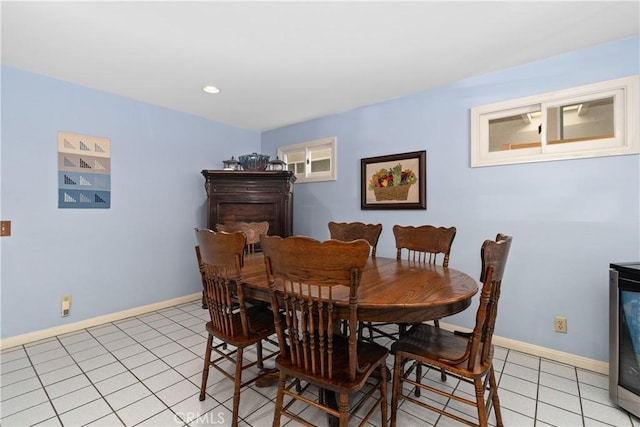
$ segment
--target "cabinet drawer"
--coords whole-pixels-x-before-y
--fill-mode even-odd
[[[278,182],[271,185],[262,183],[254,185],[250,184],[242,184],[234,183],[230,184],[218,183],[213,183],[212,187],[213,193],[231,193],[235,194],[244,193],[282,193],[284,190],[284,186]]]

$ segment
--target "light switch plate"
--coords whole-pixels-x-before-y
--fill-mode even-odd
[[[0,237],[10,236],[11,234],[11,221],[0,221]]]

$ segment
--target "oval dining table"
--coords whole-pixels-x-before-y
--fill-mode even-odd
[[[470,276],[460,271],[450,268],[418,261],[381,257],[369,257],[361,276],[358,292],[358,320],[365,321],[391,323],[417,323],[441,318],[461,312],[471,305],[472,298],[478,291],[477,282]],[[263,254],[259,252],[245,255],[242,270],[245,298],[266,302],[271,302],[267,281]],[[346,286],[343,292],[339,289],[334,289],[334,311],[340,319],[349,319],[349,291]],[[325,398],[329,406],[337,409],[337,403],[334,393],[325,390]],[[338,418],[328,415],[329,427],[338,426]]]
[[[358,294],[358,320],[375,322],[404,323],[415,323],[438,319],[458,313],[466,309],[471,304],[472,298],[478,291],[477,282],[467,274],[451,268],[411,260],[381,257],[370,257],[362,273]],[[263,253],[245,254],[242,272],[245,285],[245,297],[270,303]],[[344,292],[337,291],[334,295],[335,311],[339,318],[347,319],[349,315],[348,290],[345,286]]]

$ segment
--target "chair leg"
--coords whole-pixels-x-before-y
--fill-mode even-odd
[[[280,371],[278,383],[278,386],[276,399],[274,413],[274,417],[272,425],[274,427],[280,427],[281,412],[283,407],[284,394],[284,390],[286,385],[286,374]],[[296,379],[298,387],[299,385],[299,380]]]
[[[341,393],[339,399],[338,408],[340,417],[339,422],[340,427],[348,427],[349,407],[349,395],[345,393]]]
[[[408,325],[404,323],[400,323],[399,325],[398,323],[399,333],[399,337],[402,337],[406,332],[407,326]]]
[[[423,364],[418,361],[415,362],[416,372],[416,383],[420,383],[421,382],[422,374],[422,365]],[[420,387],[416,386],[415,391],[414,393],[416,397],[420,397],[421,395],[421,391]]]
[[[489,373],[490,377],[489,378],[490,387],[492,392],[492,400],[494,411],[496,419],[496,427],[503,427],[503,423],[501,415],[500,404],[498,395],[498,391],[497,383],[495,377],[493,366],[491,366]]]
[[[481,427],[488,427],[488,419],[485,405],[484,396],[484,385],[481,377],[473,379],[476,397],[476,403],[478,415],[479,425]]]
[[[212,353],[213,336],[209,334],[207,340],[207,344],[204,361],[204,366],[202,376],[202,381],[199,399],[201,401],[205,400],[206,391],[206,387],[208,378],[210,363],[211,351]]]
[[[441,379],[442,381],[446,381],[446,377],[447,378],[445,370],[441,368]],[[434,325],[436,328],[440,328],[439,319],[435,319],[434,321]]]
[[[388,411],[387,383],[388,379],[387,376],[387,372],[386,363],[382,362],[380,365],[380,377],[381,375],[380,384],[380,391],[382,400],[380,404],[381,408],[381,427],[386,427],[388,418]]]
[[[400,380],[402,364],[402,356],[396,354],[394,360],[394,366],[392,387],[391,410],[391,427],[396,427],[396,423],[398,404],[398,398],[401,392],[400,385]]]
[[[238,423],[239,404],[240,398],[240,390],[242,382],[243,355],[243,348],[238,346],[236,355],[235,378],[233,398],[233,406],[232,423],[232,427],[237,427]]]
[[[263,357],[263,352],[262,341],[258,341],[256,344],[257,356],[257,366],[260,370],[264,368]]]

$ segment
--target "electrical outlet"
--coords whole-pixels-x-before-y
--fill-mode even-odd
[[[61,316],[64,317],[69,316],[70,312],[71,304],[71,295],[63,295],[61,299]]]
[[[567,321],[566,317],[556,316],[554,320],[554,328],[555,332],[562,333],[567,333]]]

